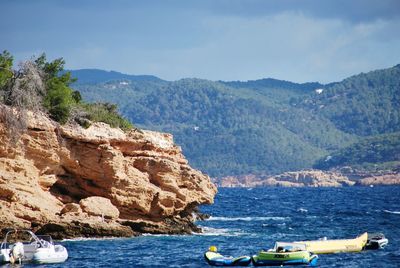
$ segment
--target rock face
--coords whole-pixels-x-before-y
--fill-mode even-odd
[[[367,186],[372,185],[400,185],[400,174],[398,173],[396,174],[391,174],[374,176],[366,177],[357,181],[357,185]]]
[[[263,177],[249,174],[250,175],[234,176],[229,176],[221,178],[213,178],[213,181],[220,187],[227,187],[231,188],[236,187],[255,187],[260,186],[260,184],[263,179]]]
[[[223,187],[259,187],[268,186],[291,187],[332,187],[351,186],[355,184],[355,183],[342,174],[335,172],[316,170],[300,170],[302,171],[288,172],[274,176],[266,176],[260,177],[252,175],[243,176],[238,178],[232,177],[226,177],[216,181],[217,185]]]
[[[90,197],[80,200],[79,204],[82,211],[87,213],[89,215],[95,216],[99,216],[103,218],[115,219],[119,218],[119,210],[113,205],[109,199],[103,197],[99,197],[93,196],[94,197]],[[64,208],[65,209],[67,205],[75,205],[74,203],[70,203],[65,205]]]
[[[136,231],[145,230],[136,226],[153,226],[153,232],[190,232],[194,229],[192,212],[201,204],[211,204],[216,193],[216,188],[207,176],[189,166],[179,147],[175,145],[170,134],[136,130],[126,133],[99,122],[86,129],[74,125],[60,126],[41,114],[28,112],[28,129],[14,144],[8,132],[8,126],[4,119],[0,124],[0,228],[11,227],[34,228],[40,232],[50,233],[58,237],[120,235],[134,235]],[[0,109],[10,109],[1,105]]]
[[[267,179],[262,181],[260,185],[263,186],[279,186],[300,187],[304,186],[313,187],[332,187],[351,186],[356,183],[352,181],[345,176],[339,173],[322,171],[318,170],[303,170],[301,171],[291,172],[287,172]]]

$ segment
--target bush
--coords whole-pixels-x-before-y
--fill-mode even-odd
[[[7,51],[2,51],[4,52],[0,54],[0,91],[4,90],[4,88],[9,82],[13,75],[12,67],[13,63],[13,58],[9,52]],[[1,95],[0,97],[0,102],[1,100]]]
[[[112,127],[116,128],[120,128],[123,130],[129,130],[134,127],[128,120],[124,118],[118,113],[116,104],[104,103],[94,103],[92,104],[81,104],[79,108],[85,112],[83,117],[91,121],[96,122],[103,122],[108,124]],[[88,128],[87,122],[81,118],[75,120],[83,126]]]
[[[90,125],[90,121],[107,123],[112,127],[118,127],[124,130],[132,129],[133,125],[130,122],[119,115],[117,109],[117,105],[106,103],[87,104],[82,102],[82,98],[79,92],[74,90],[69,86],[77,80],[72,78],[70,72],[65,72],[64,67],[65,61],[61,58],[55,60],[51,62],[47,62],[45,54],[43,54],[34,60],[25,62],[21,64],[19,69],[15,71],[12,68],[13,58],[9,52],[5,51],[0,56],[0,102],[10,106],[18,108],[21,110],[43,110],[47,111],[52,119],[62,124],[74,120],[86,128]]]
[[[64,124],[69,120],[70,113],[72,106],[76,103],[73,97],[73,91],[64,84],[57,78],[53,78],[48,81],[47,85],[48,89],[44,101],[44,106],[48,109],[51,118],[60,123]]]

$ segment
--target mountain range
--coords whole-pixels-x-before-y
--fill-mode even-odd
[[[400,64],[391,68],[362,73],[334,83],[322,84],[317,82],[297,83],[269,78],[249,81],[213,81],[191,78],[182,79],[177,81],[166,81],[151,75],[131,75],[94,69],[72,70],[72,76],[79,80],[71,86],[80,91],[85,101],[96,102],[109,102],[117,104],[122,114],[140,128],[168,132],[172,133],[176,141],[182,148],[191,165],[215,177],[249,174],[274,174],[313,167],[327,169],[349,166],[364,170],[392,170],[399,167],[400,159]]]

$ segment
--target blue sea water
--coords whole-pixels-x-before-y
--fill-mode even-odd
[[[366,231],[384,233],[389,240],[389,244],[385,249],[358,253],[320,255],[318,267],[400,267],[400,187],[349,187],[347,188],[285,188],[219,189],[214,205],[201,207],[201,211],[212,215],[210,219],[196,222],[203,228],[204,233],[184,236],[148,235],[134,238],[93,240],[71,240],[62,242],[68,249],[70,256],[66,263],[58,265],[22,265],[27,267],[208,267],[202,255],[210,245],[216,245],[221,253],[234,256],[256,254],[259,250],[273,247],[274,241],[295,241],[325,237],[332,238],[352,238]]]

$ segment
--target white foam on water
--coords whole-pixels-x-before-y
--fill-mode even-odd
[[[308,211],[308,210],[304,208],[301,208],[297,209],[297,211],[303,213],[307,213]]]
[[[95,241],[112,240],[116,240],[120,239],[120,240],[124,239],[128,239],[128,237],[95,237],[91,238],[83,237],[76,237],[78,238],[62,239],[61,242],[74,242],[91,241]]]
[[[146,237],[183,237],[191,235],[189,234],[156,234],[146,233],[142,233],[141,236]],[[195,234],[197,233],[193,233],[191,234]]]
[[[272,220],[283,221],[289,219],[289,217],[215,217],[211,216],[207,221],[265,221]]]
[[[400,211],[392,211],[388,210],[384,210],[382,211],[388,213],[392,214],[396,214],[400,215]]]
[[[201,233],[194,233],[194,235],[205,236],[241,236],[248,235],[248,233],[245,233],[243,232],[239,229],[218,228],[206,227],[201,227],[203,232]]]

